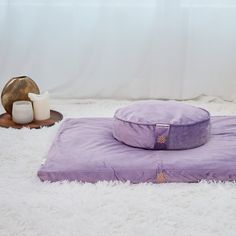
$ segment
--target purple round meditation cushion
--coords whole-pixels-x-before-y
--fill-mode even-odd
[[[210,129],[210,116],[209,112],[203,109],[177,102],[169,101],[144,101],[142,102],[138,102],[117,110],[114,116],[113,129],[113,134],[114,138],[123,143],[134,147],[158,150],[178,150],[194,148],[202,145],[206,143],[209,137]]]

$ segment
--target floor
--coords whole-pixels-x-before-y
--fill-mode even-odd
[[[112,235],[128,236],[179,235],[207,235],[234,236],[236,231],[236,183],[211,183],[203,182],[196,184],[162,184],[158,185],[148,184],[131,185],[127,183],[112,183],[102,182],[95,184],[67,183],[41,183],[36,174],[41,162],[45,157],[52,141],[60,124],[52,127],[35,130],[17,130],[0,128],[0,236],[17,235],[48,236],[55,235],[59,236],[74,235],[88,236],[93,235],[99,236]],[[129,101],[96,100],[56,100],[52,101],[52,108],[62,112],[65,117],[71,117],[112,116],[117,108],[130,103]],[[236,114],[236,103],[226,102],[218,98],[202,96],[193,101],[184,101],[187,103],[197,105],[207,109],[214,115]]]

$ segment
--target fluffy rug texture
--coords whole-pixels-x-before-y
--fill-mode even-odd
[[[182,235],[207,235],[234,236],[236,232],[236,183],[211,183],[203,182],[196,184],[142,184],[134,185],[127,183],[114,183],[102,182],[95,184],[85,184],[74,182],[51,183],[41,182],[36,175],[38,169],[48,150],[60,124],[51,127],[35,130],[22,129],[18,130],[0,128],[0,236],[17,235],[23,236],[52,235],[79,235],[84,236],[91,235],[102,236],[111,235],[134,236],[145,235],[149,236],[158,235]],[[61,100],[52,100],[52,108],[61,111],[65,117],[85,117],[112,116],[117,108],[130,103],[129,101]],[[209,110],[212,115],[236,115],[236,104],[209,97],[202,97],[192,101],[187,101],[186,103],[200,106]]]

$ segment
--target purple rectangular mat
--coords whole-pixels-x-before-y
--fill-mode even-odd
[[[112,118],[92,118],[68,119],[63,122],[53,143],[49,151],[46,162],[42,165],[38,173],[39,178],[43,181],[61,181],[63,180],[89,182],[93,183],[104,180],[109,181],[129,181],[133,183],[150,182],[154,183],[171,182],[197,182],[201,180],[231,181],[236,180],[236,116],[211,117],[212,129],[211,136],[208,143],[200,147],[188,150],[170,151],[145,150],[128,146],[119,142],[112,137]]]

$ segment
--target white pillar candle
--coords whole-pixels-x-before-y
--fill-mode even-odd
[[[33,103],[34,112],[34,116],[35,120],[45,120],[50,118],[50,109],[49,98],[49,94],[48,92],[44,92],[46,93],[40,95],[32,93],[29,93],[28,96]]]
[[[20,124],[27,124],[33,121],[33,112],[32,103],[29,101],[17,101],[13,103],[12,114],[12,118],[15,123]]]

